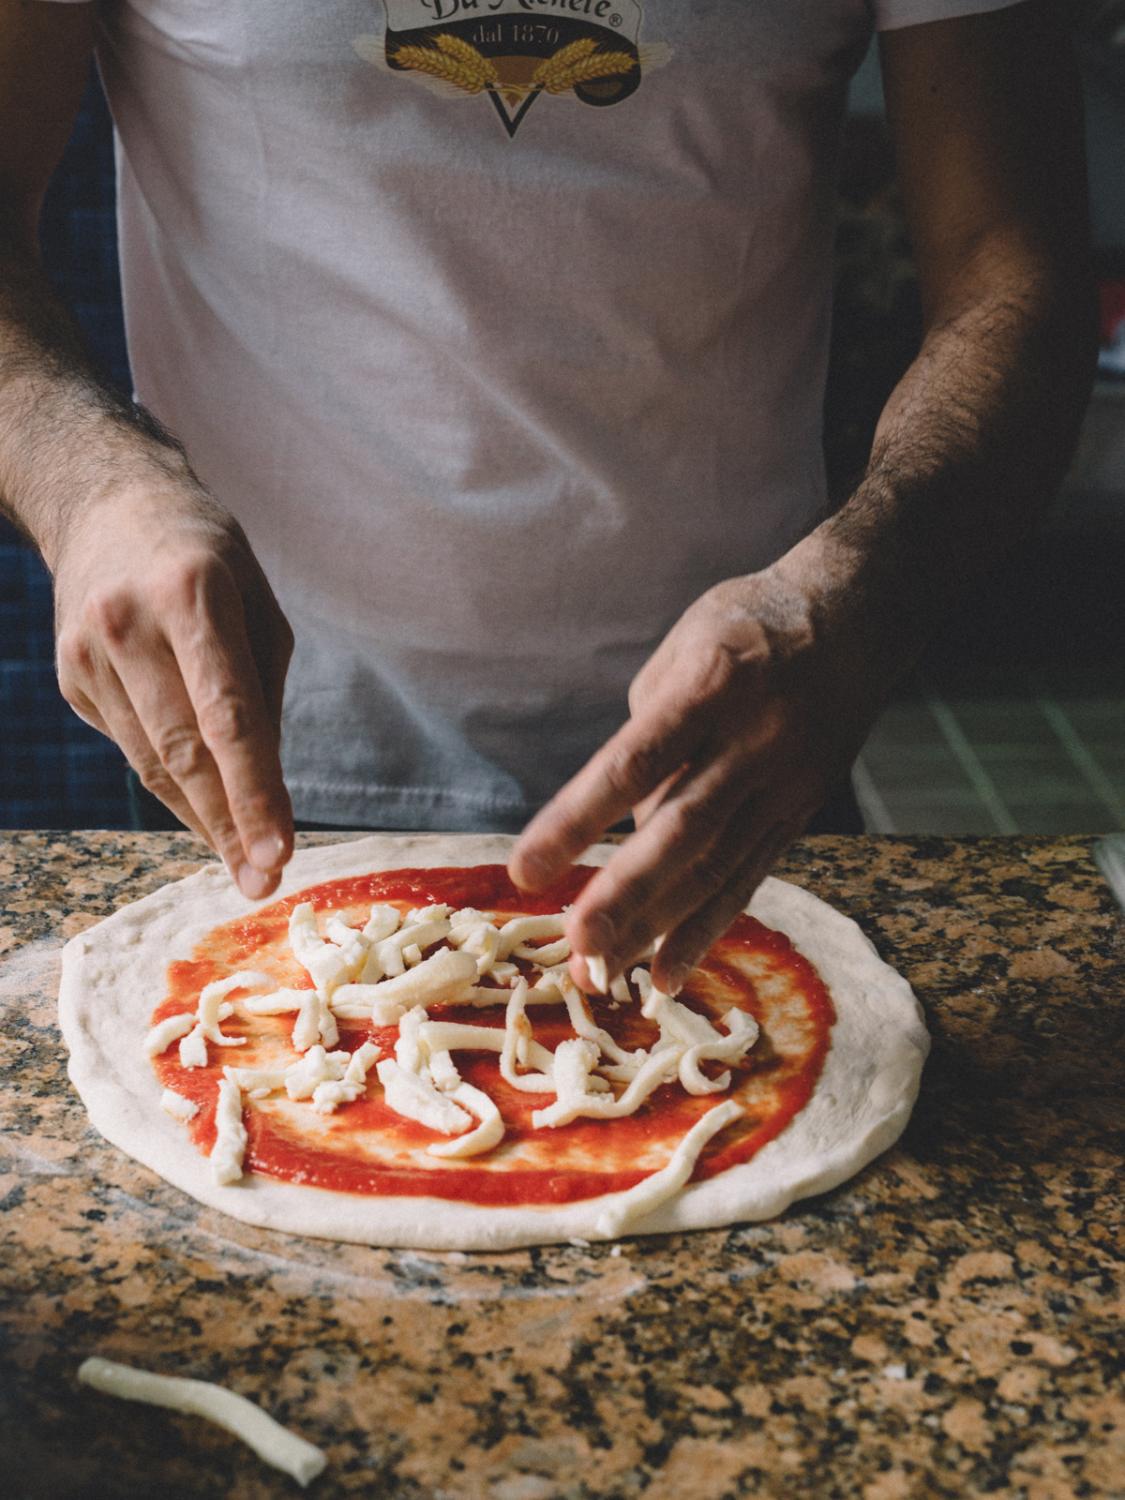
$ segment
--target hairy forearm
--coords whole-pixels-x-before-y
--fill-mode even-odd
[[[1065,474],[1091,387],[1095,346],[1091,288],[1085,271],[1061,279],[1005,253],[1004,246],[984,245],[933,315],[922,349],[887,403],[880,421],[865,476],[848,502],[787,556],[783,567],[806,585],[815,577],[828,610],[846,596],[867,622],[867,649],[881,655],[886,671],[895,676],[907,671],[941,616],[1034,526]]]
[[[113,487],[190,475],[182,450],[151,416],[102,381],[86,352],[79,331],[38,264],[0,214],[0,511],[25,532],[54,569],[70,520]]]

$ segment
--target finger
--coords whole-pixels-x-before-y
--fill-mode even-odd
[[[277,876],[251,866],[232,816],[219,770],[206,744],[176,659],[163,637],[139,647],[135,642],[125,651],[110,646],[110,659],[163,775],[177,788],[192,810],[193,821],[204,829],[208,841],[227,865],[238,886],[249,899],[260,899],[277,886]]]
[[[508,867],[512,880],[523,889],[538,890],[559,876],[574,858],[689,760],[705,735],[700,712],[679,713],[670,705],[657,705],[626,723],[528,825],[512,852]]]
[[[245,596],[252,599],[251,609],[245,612],[247,637],[262,689],[267,719],[271,726],[280,727],[285,683],[294,647],[293,632],[264,573],[256,564],[252,590]]]
[[[205,828],[181,790],[167,774],[142,727],[123,687],[109,662],[101,663],[96,686],[100,707],[85,695],[81,695],[90,711],[89,722],[118,745],[148,791],[160,799],[183,824],[214,848]]]
[[[668,994],[678,994],[691,972],[744,908],[781,853],[798,834],[803,824],[802,818],[792,816],[765,829],[751,851],[717,895],[703,904],[666,936],[653,963],[652,976],[654,984]]]
[[[268,714],[262,682],[251,653],[242,601],[225,569],[205,575],[187,608],[172,616],[169,636],[202,742],[217,770],[228,812],[250,867],[274,875],[292,853],[292,811],[281,768],[279,726]]]
[[[745,836],[727,826],[746,800],[750,774],[741,753],[734,748],[696,772],[686,773],[670,784],[664,801],[654,810],[642,828],[630,836],[575,900],[567,922],[567,934],[576,953],[601,955],[615,973],[651,946],[654,939],[713,895],[746,853]]]

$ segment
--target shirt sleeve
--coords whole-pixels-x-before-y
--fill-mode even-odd
[[[872,7],[877,31],[898,29],[918,24],[1001,10],[1025,3],[1025,0],[872,0]]]

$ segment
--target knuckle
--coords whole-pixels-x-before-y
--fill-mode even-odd
[[[69,686],[73,691],[80,680],[88,680],[93,674],[94,664],[94,653],[89,639],[85,633],[75,630],[67,630],[60,634],[56,643],[56,661],[61,690],[66,697]]]
[[[702,708],[722,697],[731,687],[737,674],[738,665],[732,653],[723,642],[712,641],[701,647],[690,689],[692,707]]]
[[[630,805],[639,799],[656,784],[660,773],[660,761],[658,748],[650,742],[636,745],[614,747],[608,757],[604,769],[605,779],[612,793]]]
[[[138,611],[136,599],[129,590],[117,588],[92,595],[86,606],[85,617],[90,630],[112,645],[121,645],[128,639],[136,624]]]
[[[161,729],[154,737],[154,749],[165,772],[177,783],[194,778],[203,770],[208,758],[206,748],[194,726],[176,724]]]
[[[153,592],[163,606],[182,612],[194,612],[207,593],[221,564],[211,552],[192,550],[180,555],[161,570],[153,579]]]
[[[138,777],[145,789],[165,802],[175,795],[175,784],[158,761],[146,759],[142,760],[134,760],[133,765]]]
[[[233,688],[225,688],[197,706],[197,716],[199,727],[204,743],[210,746],[232,745],[246,740],[251,734],[251,713],[242,695]]]

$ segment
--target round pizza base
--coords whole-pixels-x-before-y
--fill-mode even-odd
[[[335,1192],[249,1174],[237,1185],[220,1186],[186,1130],[160,1107],[162,1087],[142,1047],[154,1005],[165,992],[167,965],[191,951],[214,927],[257,909],[238,892],[222,865],[214,864],[117,912],[65,945],[59,1015],[69,1054],[69,1073],[93,1124],[106,1139],[196,1199],[247,1223],[292,1233],[390,1247],[445,1250],[495,1250],[574,1239],[599,1240],[596,1219],[615,1194],[558,1205],[488,1206],[428,1197],[381,1197]],[[899,1138],[910,1116],[929,1042],[919,1006],[908,983],[883,961],[855,923],[792,883],[768,878],[747,910],[764,924],[782,931],[822,975],[838,1013],[825,1066],[810,1100],[783,1131],[748,1162],[692,1185],[625,1233],[654,1234],[772,1218],[797,1199],[828,1190],[850,1177]],[[385,869],[505,864],[514,840],[500,835],[377,835],[296,852],[272,901],[326,880]],[[581,863],[604,865],[615,849],[601,844],[584,853]]]

